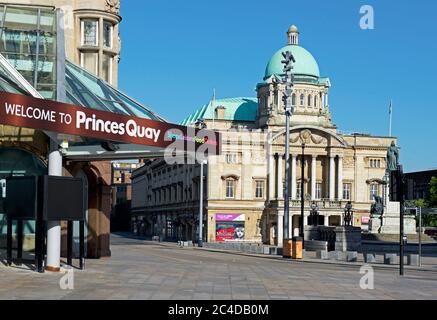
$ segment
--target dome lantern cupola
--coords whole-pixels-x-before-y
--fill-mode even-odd
[[[317,81],[320,77],[320,73],[318,63],[309,51],[299,45],[299,37],[300,33],[298,29],[294,24],[287,30],[288,40],[288,44],[276,52],[270,60],[266,68],[264,80],[266,80],[274,75],[280,77],[283,73],[283,66],[282,62],[283,58],[283,52],[290,51],[293,55],[296,61],[294,65],[293,74],[298,77],[302,78],[306,78],[310,81]]]
[[[291,45],[298,45],[299,43],[299,33],[298,29],[295,25],[291,25],[287,32],[288,38],[288,44]]]

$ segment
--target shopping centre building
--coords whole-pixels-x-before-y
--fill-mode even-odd
[[[0,2],[0,91],[62,102],[102,111],[160,121],[164,120],[144,106],[117,90],[118,68],[120,52],[119,24],[121,20],[120,11],[120,2],[115,0],[15,0]],[[83,178],[87,192],[87,207],[86,249],[88,258],[110,257],[110,243],[111,163],[107,160],[145,157],[151,150],[137,146],[121,144],[114,149],[114,144],[99,140],[7,125],[0,125],[0,180],[13,176],[27,176],[48,174],[50,152],[66,139],[69,145],[62,155],[62,175]],[[25,224],[25,248],[31,249],[34,245],[34,224],[30,222]],[[0,246],[5,247],[6,216],[0,213]],[[0,196],[7,196],[7,192],[1,192]],[[0,212],[2,212],[2,199],[0,199]]]
[[[321,75],[318,63],[311,53],[300,45],[300,33],[293,25],[287,32],[287,44],[272,56],[256,89],[257,96],[222,99],[214,99],[190,115],[183,121],[184,125],[213,129],[222,133],[223,140],[222,155],[210,157],[205,169],[204,210],[204,233],[202,238],[206,241],[243,240],[282,245],[283,233],[285,166],[285,117],[283,97],[285,88],[281,76],[283,72],[282,52],[291,51],[296,61],[293,72],[295,78],[294,93],[292,99],[295,110],[291,118],[291,175],[289,183],[291,190],[290,224],[294,236],[299,234],[301,210],[301,187],[302,181],[305,203],[305,225],[308,225],[311,204],[315,202],[320,210],[320,225],[337,226],[342,224],[344,208],[348,202],[352,202],[354,214],[353,225],[366,228],[374,194],[382,196],[385,191],[386,156],[388,147],[395,138],[355,133],[342,133],[332,121],[331,111],[336,109],[329,102],[330,79]],[[133,172],[132,218],[134,230],[142,234],[176,240],[196,240],[199,220],[200,165],[177,164],[169,165],[162,159],[146,161],[145,166]]]

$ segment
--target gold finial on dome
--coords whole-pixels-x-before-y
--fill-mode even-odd
[[[299,33],[298,29],[295,25],[291,25],[293,26],[290,26],[287,32],[288,38],[288,44],[291,45],[298,45],[299,41]]]

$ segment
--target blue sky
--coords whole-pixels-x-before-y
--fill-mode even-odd
[[[321,0],[303,1],[222,0],[218,1],[192,0],[179,1],[175,0],[145,1],[123,0],[121,13],[123,17],[121,28],[122,47],[119,86],[123,91],[150,107],[171,122],[180,122],[189,114],[209,101],[215,87],[218,98],[242,96],[256,96],[255,85],[262,80],[266,65],[273,54],[286,43],[286,30],[292,24],[298,25],[301,34],[299,43],[314,55],[319,64],[322,75],[330,77],[332,84],[330,103],[334,121],[342,131],[388,135],[389,120],[388,115],[390,97],[394,103],[393,134],[399,138],[399,144],[402,148],[401,159],[407,172],[437,167],[437,44],[435,32],[437,28],[437,2],[432,0],[387,0],[371,1],[341,0],[325,1]],[[375,30],[363,30],[359,27],[360,7],[366,4],[372,5],[375,11]]]

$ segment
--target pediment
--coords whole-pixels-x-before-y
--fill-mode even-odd
[[[347,144],[345,140],[340,136],[333,132],[323,128],[308,126],[300,126],[296,127],[292,127],[290,130],[290,143],[296,145],[307,144],[305,145],[326,146],[333,147],[346,148]],[[281,143],[285,143],[285,130],[281,131],[272,137],[272,142]]]

